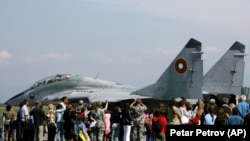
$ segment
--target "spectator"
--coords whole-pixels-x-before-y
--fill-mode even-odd
[[[31,135],[30,132],[31,134],[30,130],[31,131],[29,127],[31,126],[29,125],[33,123],[30,123],[30,116],[28,107],[29,103],[29,101],[28,100],[24,100],[23,103],[23,105],[20,110],[20,116],[21,122],[20,129],[19,134],[20,132],[20,138],[18,139],[28,141]]]
[[[181,113],[178,107],[177,106],[176,100],[173,98],[172,98],[169,103],[169,105],[167,109],[167,114],[168,124],[171,125],[179,125],[181,124],[180,120],[181,116]]]
[[[245,115],[243,122],[243,125],[250,127],[250,111],[249,113]]]
[[[205,116],[204,119],[204,125],[214,125],[215,121],[215,120],[217,117],[217,105],[214,103],[210,104],[209,103],[208,112]]]
[[[130,141],[131,128],[132,124],[132,116],[129,105],[130,105],[129,103],[125,103],[125,105],[123,109],[122,110],[122,117],[123,133],[123,141]]]
[[[70,103],[68,103],[66,107],[67,107],[65,111],[64,112],[63,117],[64,121],[63,126],[65,132],[64,133],[64,137],[66,141],[70,141],[74,139],[75,137],[75,135],[73,131],[74,131],[74,125],[77,115],[76,111],[74,109],[73,105]]]
[[[104,132],[104,137],[103,141],[109,141],[111,133],[111,115],[109,111],[107,110],[103,111],[105,112],[104,117],[104,129],[105,127]]]
[[[3,112],[4,124],[4,139],[7,140],[7,139],[10,140],[12,132],[12,130],[11,126],[14,121],[15,115],[15,113],[11,105],[7,105],[6,108],[7,109]],[[14,137],[11,139],[14,140]]]
[[[196,125],[201,125],[202,121],[202,119],[204,116],[205,108],[204,110],[205,105],[203,100],[198,100],[197,105],[194,110],[194,116],[192,121],[191,124]]]
[[[218,110],[217,115],[217,119],[216,117],[214,125],[228,125],[228,115],[229,117],[228,113],[226,113],[224,109],[222,108],[224,107],[220,107]]]
[[[244,117],[249,111],[249,105],[246,101],[246,96],[245,95],[241,95],[240,98],[240,102],[235,106],[238,108],[240,116],[243,118],[244,118]]]
[[[44,124],[46,120],[46,116],[42,108],[41,107],[41,103],[40,101],[36,101],[36,107],[32,109],[32,111],[30,113],[31,116],[33,116],[34,123],[35,139],[33,140],[38,141],[43,141],[43,134],[44,128]]]
[[[228,120],[228,125],[243,125],[243,118],[239,115],[239,111],[237,107],[234,107],[232,110],[232,115],[229,115]]]
[[[154,140],[157,141],[166,141],[166,137],[165,132],[166,134],[167,121],[166,116],[165,118],[162,112],[162,111],[157,109],[154,113],[154,115],[152,121],[152,125],[154,125],[159,119],[162,125],[162,128],[160,132],[158,132],[154,131],[154,127],[153,130]]]
[[[88,135],[86,127],[84,123],[83,122],[83,117],[81,116],[77,116],[76,118],[76,122],[74,124],[74,128],[75,140],[73,141],[80,141],[82,140],[78,138],[80,138],[79,133],[82,132],[84,136],[84,138],[86,141],[90,141],[89,135]]]
[[[111,118],[111,125],[112,123],[111,128],[112,126],[111,132],[112,130],[111,135],[111,141],[118,141],[122,139],[120,139],[121,125],[121,114],[122,112],[120,107],[119,106],[115,106],[113,110],[112,109]]]
[[[56,116],[57,130],[56,137],[56,141],[63,141],[64,128],[63,126],[64,120],[63,116],[64,112],[66,109],[66,105],[68,102],[68,101],[67,97],[62,97],[61,101],[56,107]]]
[[[96,141],[103,141],[104,131],[105,131],[104,120],[104,116],[105,112],[103,111],[107,110],[108,106],[108,101],[106,101],[106,104],[104,108],[102,108],[102,103],[100,102],[96,102],[94,106],[93,110],[91,110],[90,117],[91,115],[91,119],[95,121],[95,127],[94,125],[91,129],[91,131],[92,137],[91,135],[91,140]]]
[[[54,106],[53,104],[49,104],[48,107],[47,120],[48,118],[47,122],[48,132],[48,141],[54,141],[56,133],[57,126],[56,123],[56,118]]]
[[[143,104],[141,99],[135,99],[130,105],[131,110],[132,110],[133,123],[133,127],[132,134],[133,132],[132,136],[133,134],[133,140],[138,141],[142,141],[143,139],[143,134],[145,130],[144,123],[145,125],[144,113],[147,109],[147,106],[144,104]]]

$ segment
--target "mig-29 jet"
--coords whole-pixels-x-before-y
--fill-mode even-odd
[[[16,95],[4,103],[19,106],[19,104],[25,99],[29,100],[30,104],[32,105],[38,100],[44,103],[50,103],[60,101],[62,97],[66,96],[71,101],[77,101],[81,99],[91,103],[94,102],[99,101],[103,102],[107,100],[110,102],[117,102],[132,99],[138,98],[145,99],[155,99],[168,100],[171,98],[183,97],[193,99],[198,99],[202,98],[202,94],[201,90],[203,78],[203,62],[201,58],[201,42],[191,38],[185,46],[178,55],[160,77],[155,85],[153,85],[138,90],[132,86],[120,84],[115,82],[88,77],[83,77],[79,75],[63,74],[59,74],[47,77],[36,82],[32,86],[26,90]]]

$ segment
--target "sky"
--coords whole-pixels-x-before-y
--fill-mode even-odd
[[[172,1],[168,0],[0,0],[0,78],[0,103],[4,102],[8,99],[20,92],[25,90],[38,80],[48,76],[60,73],[78,74],[83,76],[94,77],[99,74],[97,78],[134,86],[140,88],[155,82],[169,65],[191,37],[202,43],[204,73],[232,46],[235,41],[239,41],[246,46],[245,54],[249,54],[250,36],[250,1],[246,0],[234,1],[236,0],[211,0],[207,1],[193,0],[184,1],[182,0],[176,0]],[[245,55],[245,71],[244,86],[250,86],[249,57]]]

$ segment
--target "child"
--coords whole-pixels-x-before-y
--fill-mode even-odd
[[[86,141],[90,141],[89,135],[88,135],[86,127],[83,121],[83,117],[81,116],[77,116],[76,121],[74,124],[74,130],[76,137],[75,136],[75,141],[81,141],[79,134],[80,131],[82,131],[85,139]]]

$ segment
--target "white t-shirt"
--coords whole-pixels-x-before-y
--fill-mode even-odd
[[[62,109],[65,110],[66,110],[66,104],[63,102],[58,103],[62,105]]]
[[[27,105],[23,105],[21,108],[20,112],[21,120],[21,121],[25,122],[25,116],[28,116],[28,120],[30,117]]]

